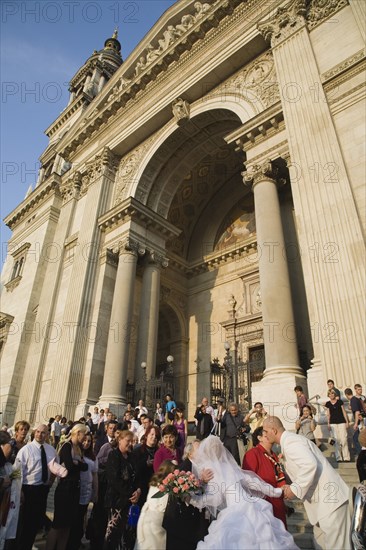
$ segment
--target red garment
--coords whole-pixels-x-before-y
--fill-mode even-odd
[[[260,478],[274,487],[277,487],[285,484],[285,481],[277,483],[274,464],[272,462],[266,455],[267,451],[260,443],[257,446],[247,451],[244,456],[242,467],[241,469],[250,470],[256,473]],[[273,506],[273,513],[275,517],[283,521],[283,522],[287,530],[285,503],[284,505],[283,497],[279,498],[265,497]],[[271,451],[271,457],[277,462],[279,462],[277,455]]]
[[[181,452],[179,448],[178,448],[173,452],[169,449],[163,445],[156,451],[154,456],[153,467],[154,473],[156,473],[163,461],[166,460],[172,461],[175,460],[178,464],[181,460]]]

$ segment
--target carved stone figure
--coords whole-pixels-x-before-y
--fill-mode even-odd
[[[206,13],[210,10],[211,6],[207,3],[202,4],[201,2],[195,2],[194,7],[196,10],[195,20],[197,21],[199,19],[204,17]]]
[[[147,47],[146,63],[149,64],[153,62],[154,60],[158,58],[160,54],[159,50],[154,48],[154,47],[150,42]]]
[[[178,125],[185,121],[187,121],[190,117],[190,110],[189,103],[181,98],[178,98],[172,102],[172,111],[175,118],[178,124]]]
[[[146,67],[146,62],[144,57],[142,56],[141,56],[136,64],[135,71],[135,76],[138,76]]]
[[[159,42],[159,51],[162,52],[166,50],[175,40],[175,39],[179,37],[181,33],[177,32],[174,26],[173,25],[169,25],[163,34],[163,38],[159,39],[158,44]]]
[[[195,21],[195,17],[190,14],[186,14],[188,15],[184,15],[181,19],[181,23],[176,25],[176,29],[180,34],[184,34],[188,29],[194,25]]]

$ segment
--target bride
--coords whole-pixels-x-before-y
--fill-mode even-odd
[[[264,496],[279,497],[283,496],[281,489],[275,488],[261,480],[254,472],[242,470],[231,455],[225,448],[219,438],[215,436],[210,436],[201,442],[192,460],[192,471],[199,479],[202,469],[211,469],[214,474],[213,479],[208,483],[204,495],[192,497],[191,504],[201,509],[206,508],[215,519],[210,525],[208,534],[197,546],[197,550],[299,550],[291,534],[287,532],[282,522],[273,516],[272,505],[264,500]]]

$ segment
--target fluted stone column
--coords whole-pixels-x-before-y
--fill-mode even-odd
[[[271,43],[279,87],[283,92],[282,105],[292,166],[291,175],[291,186],[296,215],[300,249],[312,331],[314,352],[313,367],[308,373],[309,391],[313,396],[329,377],[335,378],[340,388],[349,385],[350,380],[364,378],[364,344],[365,322],[364,308],[365,292],[364,282],[365,264],[365,250],[361,224],[339,142],[330,105],[325,95],[316,101],[312,92],[314,85],[322,82],[314,49],[309,35],[314,21],[319,24],[323,13],[327,17],[332,15],[331,7],[337,8],[337,3],[323,3],[323,10],[317,10],[315,1],[311,5],[308,14],[304,0],[293,0],[272,16],[259,24],[259,29],[267,40]],[[362,4],[351,3],[356,19]]]
[[[264,377],[275,377],[280,374],[288,374],[296,376],[303,376],[303,372],[299,365],[290,285],[283,232],[280,211],[279,199],[277,189],[277,170],[270,162],[266,162],[261,165],[252,166],[244,175],[244,182],[252,185],[254,195],[259,264],[260,284],[262,303],[263,327],[266,361],[266,366]]]
[[[99,400],[100,405],[109,406],[115,411],[116,406],[125,404],[126,400],[124,393],[127,379],[127,373],[129,354],[134,292],[138,253],[137,246],[129,241],[128,241],[119,248],[119,257],[110,323],[110,328],[107,347],[102,394]]]
[[[139,369],[142,362],[146,362],[146,376],[148,380],[155,375],[155,371],[158,329],[159,308],[160,288],[160,276],[161,268],[168,265],[167,259],[160,255],[152,252],[149,257],[145,266],[143,276],[138,335],[137,363],[135,368]]]

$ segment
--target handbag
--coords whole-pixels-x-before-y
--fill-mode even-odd
[[[136,504],[132,504],[134,505],[131,505],[128,512],[128,516],[127,525],[131,527],[136,527],[137,525],[140,514],[140,507]]]

